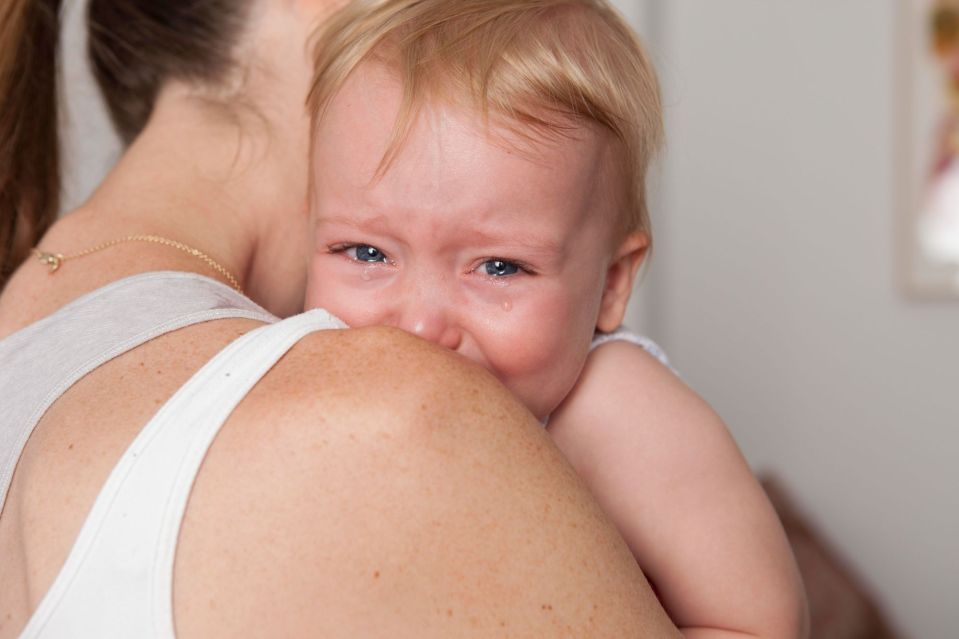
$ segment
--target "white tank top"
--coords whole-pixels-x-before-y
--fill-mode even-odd
[[[230,413],[262,376],[300,339],[311,332],[345,326],[324,310],[315,310],[281,321],[222,284],[196,275],[180,273],[151,273],[121,280],[82,298],[0,342],[0,495],[5,496],[14,467],[27,438],[48,407],[78,379],[101,364],[154,337],[193,323],[228,317],[255,318],[269,323],[237,339],[198,371],[155,415],[124,453],[98,495],[59,574],[23,630],[21,638],[174,638],[172,587],[176,543],[192,485],[207,450]]]

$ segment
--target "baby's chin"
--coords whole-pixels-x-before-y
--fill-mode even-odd
[[[545,379],[541,377],[538,384],[533,380],[526,380],[525,388],[519,388],[506,381],[505,385],[542,424],[547,424],[551,416],[563,408],[564,403],[574,390],[583,370],[567,370],[556,370],[554,375]]]
[[[545,426],[548,423],[550,415],[560,406],[565,395],[559,398],[539,397],[534,398],[530,397],[526,397],[521,393],[513,391],[513,393],[536,419]]]
[[[551,415],[559,409],[575,387],[582,371],[582,366],[576,367],[568,366],[564,360],[553,359],[547,362],[541,361],[534,365],[530,364],[524,368],[522,372],[517,371],[512,375],[503,370],[495,370],[489,366],[487,362],[476,362],[491,372],[537,420],[545,424]]]

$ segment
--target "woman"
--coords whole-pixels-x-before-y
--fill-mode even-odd
[[[330,1],[91,0],[90,46],[96,73],[118,129],[131,146],[88,202],[45,231],[56,205],[53,60],[57,2],[12,0],[0,18],[0,136],[4,264],[20,264],[38,239],[37,258],[21,263],[0,297],[0,494],[0,636],[302,636],[672,636],[676,634],[621,541],[529,416],[486,374],[409,336],[383,329],[331,332],[337,323],[318,311],[273,324],[301,307],[304,256],[307,128],[302,106],[308,80],[307,29],[330,10]]]

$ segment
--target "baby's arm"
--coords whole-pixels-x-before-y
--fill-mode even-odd
[[[618,527],[673,620],[687,639],[754,637],[784,639],[806,637],[807,614],[801,581],[780,523],[725,426],[708,405],[659,362],[637,346],[624,342],[612,342],[593,350],[575,389],[550,419],[549,432]]]

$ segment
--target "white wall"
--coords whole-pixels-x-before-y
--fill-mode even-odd
[[[633,319],[660,340],[686,378],[725,418],[754,468],[781,477],[820,529],[880,597],[894,622],[906,635],[919,639],[959,637],[959,470],[959,303],[918,303],[905,300],[895,284],[896,153],[896,1],[796,2],[792,0],[652,0],[634,2],[633,15],[640,18],[652,4],[660,24],[653,44],[665,87],[669,142],[654,220],[657,248],[642,297],[633,308]]]
[[[99,91],[92,77],[86,55],[85,0],[66,0],[63,4],[63,32],[61,40],[62,96],[61,108],[63,187],[61,211],[71,211],[87,198],[119,156],[121,151],[121,144],[110,123]]]

